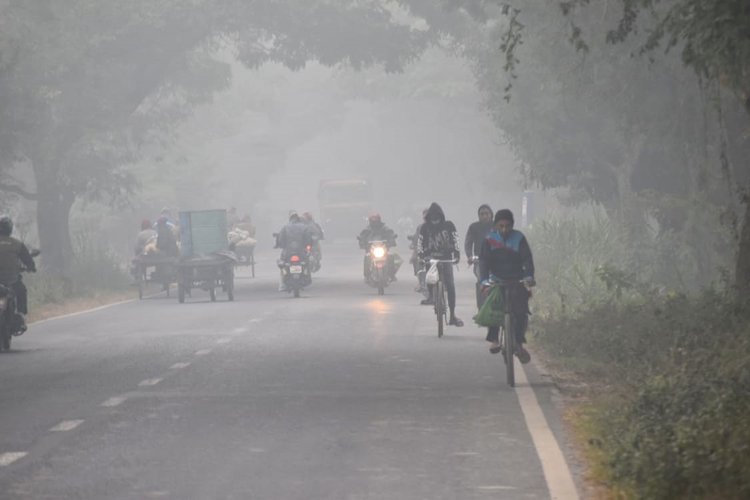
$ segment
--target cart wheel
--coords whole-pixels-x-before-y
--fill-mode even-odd
[[[166,293],[166,295],[169,299],[170,295],[170,289],[171,287],[169,283],[168,283],[164,285]]]
[[[227,297],[229,301],[234,301],[234,285],[233,281],[229,281],[226,286]]]
[[[185,288],[182,284],[178,284],[178,302],[180,303],[184,303],[185,301],[185,294],[186,296]]]
[[[254,279],[255,277],[255,261],[254,257],[255,256],[251,257],[251,274]]]
[[[211,303],[216,301],[216,296],[215,287],[214,289],[213,287],[209,289],[209,294]]]
[[[143,298],[144,293],[143,284],[140,280],[138,283],[138,294],[139,300],[142,300]]]

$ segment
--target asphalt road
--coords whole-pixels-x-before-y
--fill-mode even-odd
[[[529,382],[512,389],[505,385],[502,358],[488,354],[483,331],[471,325],[473,277],[464,267],[459,275],[459,312],[468,326],[448,329],[438,340],[432,308],[419,306],[408,262],[383,298],[361,281],[361,255],[340,245],[325,249],[324,268],[299,300],[277,291],[277,272],[271,254],[259,262],[257,279],[248,279],[246,269],[239,272],[235,302],[208,302],[208,294],[197,290],[185,305],[162,295],[33,325],[25,335],[14,340],[13,351],[0,355],[0,499],[395,499],[576,498],[573,492],[554,486],[567,472],[544,454],[557,445],[567,456],[554,389],[533,363],[523,368]],[[537,433],[540,428],[550,430],[546,440]],[[529,409],[529,401],[538,405],[536,414]]]

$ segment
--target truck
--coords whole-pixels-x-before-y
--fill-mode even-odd
[[[366,222],[367,216],[372,207],[373,201],[373,194],[371,185],[368,180],[359,178],[348,178],[346,179],[335,179],[321,180],[319,184],[318,195],[320,218],[321,223],[327,235],[332,238],[356,235],[362,228]]]

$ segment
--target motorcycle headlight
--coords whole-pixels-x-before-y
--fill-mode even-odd
[[[8,298],[6,297],[0,297],[0,311],[4,311],[6,309],[7,305]]]
[[[378,246],[373,248],[372,253],[374,258],[380,259],[384,257],[386,253],[386,249],[383,247]]]

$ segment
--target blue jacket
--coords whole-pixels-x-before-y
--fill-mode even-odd
[[[497,230],[492,230],[487,236],[482,243],[479,256],[480,268],[480,279],[483,281],[489,278],[490,274],[502,279],[521,279],[534,277],[534,268],[533,257],[528,243],[525,237],[520,231],[512,230],[506,239]]]

